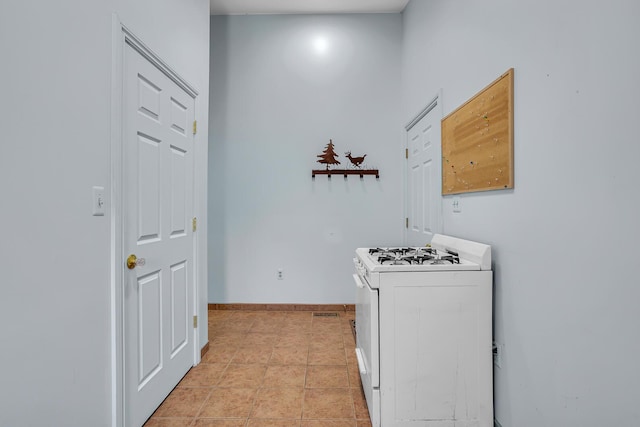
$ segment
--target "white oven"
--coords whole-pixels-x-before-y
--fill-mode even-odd
[[[490,246],[442,235],[435,235],[429,248],[360,248],[356,250],[354,282],[356,286],[356,353],[363,387],[373,427],[491,427],[493,423],[492,337],[491,333],[492,279]]]

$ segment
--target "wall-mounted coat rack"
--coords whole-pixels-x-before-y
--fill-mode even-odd
[[[359,175],[361,179],[365,175],[375,175],[376,178],[379,179],[379,169],[368,169],[364,170],[352,169],[333,169],[331,170],[312,170],[312,178],[315,178],[315,175],[327,175],[329,179],[333,175],[343,175],[345,179],[349,175]]]
[[[335,148],[331,139],[330,140],[322,154],[317,155],[318,159],[318,163],[326,164],[326,169],[322,170],[312,170],[312,179],[317,175],[327,175],[330,180],[332,175],[343,175],[346,180],[348,175],[359,175],[361,179],[366,175],[374,175],[379,180],[379,169],[362,169],[361,167],[367,155],[365,153],[363,156],[355,157],[351,156],[351,151],[346,152],[345,154],[355,169],[329,169],[330,165],[334,165],[342,163],[337,158],[338,156],[335,151]]]

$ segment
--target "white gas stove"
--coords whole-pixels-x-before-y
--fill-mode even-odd
[[[436,234],[428,247],[360,248],[356,250],[354,280],[356,284],[356,352],[364,391],[373,427],[414,426],[426,427],[463,426],[491,427],[493,423],[492,384],[492,335],[491,331],[492,293],[491,247],[477,242]]]
[[[461,270],[491,270],[491,250],[490,246],[453,237],[435,234],[431,243],[426,247],[365,248],[360,248],[356,250],[357,257],[356,264],[358,268],[364,268],[370,272],[397,271],[438,271]]]

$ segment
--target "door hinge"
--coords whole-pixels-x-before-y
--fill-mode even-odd
[[[409,226],[409,218],[407,218],[409,217],[405,218],[405,228],[407,228],[408,230]]]
[[[193,134],[195,135],[197,132],[197,120],[194,120],[193,123]]]
[[[198,318],[197,315],[194,315],[193,318],[193,327],[196,328],[197,328],[198,322],[197,323]]]
[[[407,160],[409,156],[408,155],[408,148],[405,148],[405,157]]]
[[[192,230],[194,233],[197,229],[197,219],[195,216],[192,220]]]

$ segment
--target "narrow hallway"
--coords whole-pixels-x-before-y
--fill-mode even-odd
[[[192,368],[144,426],[151,427],[215,426],[222,427],[367,427],[371,426],[361,386],[355,352],[355,344],[350,322],[356,316],[353,311],[337,312],[218,310],[210,310],[208,314],[210,347],[199,366]]]

